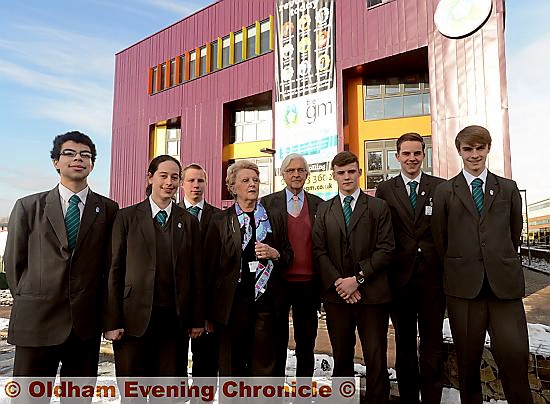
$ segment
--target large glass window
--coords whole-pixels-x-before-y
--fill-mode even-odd
[[[152,73],[152,93],[158,92],[159,90],[157,87],[157,82],[158,68],[156,67],[154,67]]]
[[[180,72],[180,76],[181,82],[184,82],[185,80],[185,57],[186,56],[182,55],[180,57],[180,67],[179,65]]]
[[[258,109],[252,109],[236,110],[234,113],[234,143],[238,143],[272,139],[272,110],[268,107]]]
[[[401,77],[393,77],[373,79],[366,79],[364,82],[364,120],[374,120],[396,118],[410,116],[430,115],[430,99],[428,78],[428,74],[412,74]]]
[[[165,89],[166,87],[166,79],[165,81],[166,75],[166,65],[164,62],[161,66],[161,70],[160,85],[159,91]]]
[[[365,141],[365,156],[366,178],[366,188],[370,190],[375,189],[380,182],[396,176],[400,173],[400,165],[395,156],[396,152],[396,139],[391,140],[385,140]],[[432,150],[431,137],[423,137],[425,144],[425,158],[422,165],[423,173],[432,174]]]

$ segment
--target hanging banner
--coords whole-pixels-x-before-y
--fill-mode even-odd
[[[306,158],[311,172],[304,189],[325,199],[335,196],[337,189],[331,175],[330,162],[338,150],[336,92],[335,79],[334,0],[277,0],[276,8],[276,34],[275,65],[276,87],[275,116],[275,165],[276,169],[275,188],[280,190],[285,186],[280,170],[281,161],[290,153],[300,153]]]

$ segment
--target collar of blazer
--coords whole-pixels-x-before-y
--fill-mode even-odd
[[[60,244],[64,249],[68,249],[68,241],[67,236],[58,187],[56,187],[47,194],[46,198],[45,213],[57,237]],[[87,195],[86,202],[82,216],[76,245],[74,251],[77,251],[82,242],[85,238],[92,225],[99,215],[103,212],[104,208],[103,204],[99,196],[90,190]]]
[[[356,201],[347,231],[344,219],[342,205],[339,194],[332,199],[331,205],[329,211],[334,217],[340,228],[341,232],[345,235],[350,234],[353,230],[357,224],[361,216],[364,214],[368,207],[368,198],[366,194],[361,190],[357,201]]]
[[[139,213],[138,219],[139,225],[143,240],[152,261],[156,262],[156,257],[155,232],[150,203],[148,198],[138,204],[136,209]],[[174,203],[172,203],[172,209],[170,218],[172,237],[172,261],[174,266],[176,265],[179,254],[182,249],[180,248],[181,242],[184,235],[184,231],[185,211],[181,207]]]
[[[461,201],[464,206],[473,217],[481,222],[483,222],[487,214],[500,190],[498,179],[495,175],[488,171],[485,187],[484,198],[484,207],[480,217],[475,206],[470,188],[464,176],[461,171],[452,181],[454,192]]]
[[[275,207],[283,212],[287,212],[286,188],[282,190],[275,193],[273,197],[271,205]],[[311,224],[313,225],[317,208],[319,204],[314,195],[309,193],[304,190],[304,195],[307,202]]]

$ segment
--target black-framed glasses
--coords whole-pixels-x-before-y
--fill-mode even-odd
[[[307,172],[308,171],[304,168],[295,168],[291,169],[287,169],[284,171],[288,174],[295,174],[293,173],[303,174]]]
[[[60,152],[61,157],[62,156],[73,158],[77,156],[78,155],[80,155],[82,159],[91,159],[93,156],[92,152],[88,151],[79,151],[79,152],[72,149],[65,149]]]

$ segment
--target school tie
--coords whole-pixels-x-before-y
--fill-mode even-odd
[[[353,201],[353,196],[349,195],[344,198],[343,210],[344,218],[346,224],[346,228],[349,225],[352,214],[351,202]]]
[[[80,222],[80,211],[78,205],[81,201],[79,197],[75,194],[70,197],[69,201],[69,205],[66,212],[65,221],[66,228],[68,240],[68,246],[70,250],[73,250],[76,244],[77,238]]]
[[[194,216],[198,218],[198,215],[201,209],[200,207],[196,206],[191,206],[187,208],[187,211],[193,215]]]
[[[414,181],[410,181],[412,182],[409,182],[410,191],[409,198],[413,211],[416,207],[417,201],[417,194],[416,190],[418,185],[418,182]]]
[[[479,178],[477,178],[473,180],[471,184],[472,188],[472,194],[476,208],[479,214],[481,215],[484,205],[484,195],[482,185],[483,187],[483,182],[484,181]]]
[[[299,199],[297,195],[293,195],[292,198],[290,213],[293,217],[298,217],[300,213],[301,209],[299,202]]]
[[[165,225],[167,220],[167,212],[163,210],[160,210],[155,216],[155,221],[162,227],[160,228],[164,228]]]

